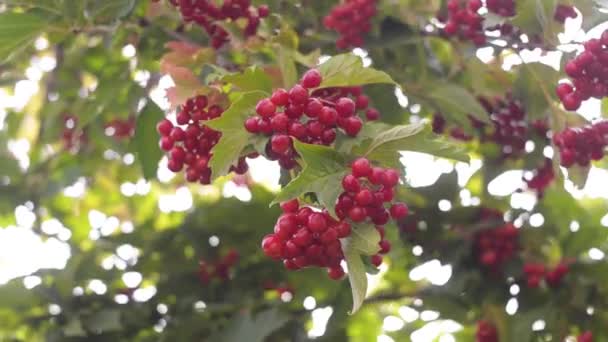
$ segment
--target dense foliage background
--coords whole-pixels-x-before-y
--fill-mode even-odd
[[[608,265],[603,255],[608,247],[608,158],[601,159],[608,140],[600,119],[606,114],[608,37],[597,25],[607,20],[608,3],[602,0],[518,0],[514,1],[370,0],[330,1],[292,0],[214,1],[218,4],[245,4],[245,19],[216,14],[216,22],[188,8],[208,1],[86,0],[3,0],[0,9],[0,227],[0,318],[0,341],[305,341],[311,338],[329,341],[560,341],[578,336],[580,341],[608,341]],[[352,236],[342,239],[348,277],[335,282],[318,266],[292,272],[265,255],[260,245],[280,217],[280,206],[269,204],[299,197],[300,203],[328,209],[331,214],[352,160],[366,155],[376,166],[397,168],[403,177],[394,197],[409,206],[409,216],[388,222],[383,230],[392,247],[376,268],[380,232],[370,223],[353,226]],[[278,159],[264,135],[248,133],[244,122],[255,115],[257,102],[279,88],[291,89],[306,71],[317,66],[323,79],[320,88],[360,86],[377,114],[361,111],[362,129],[338,123],[337,137],[317,144],[295,143],[291,161]],[[225,112],[208,125],[223,134],[203,168],[212,182],[186,182],[186,171],[173,173],[160,147],[156,125],[166,116],[173,122],[190,97],[202,96]],[[565,66],[584,50],[594,53]],[[240,174],[228,173],[232,164]]]

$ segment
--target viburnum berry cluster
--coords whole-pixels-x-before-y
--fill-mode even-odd
[[[459,39],[472,41],[475,45],[480,46],[486,43],[486,38],[483,26],[484,17],[478,14],[478,10],[483,6],[481,0],[469,0],[465,1],[455,0],[449,0],[447,4],[448,16],[443,31],[447,36],[457,36]]]
[[[592,160],[599,160],[603,158],[605,153],[605,149],[608,145],[608,121],[602,121],[594,124],[579,128],[568,128],[561,132],[554,135],[553,140],[555,146],[559,149],[561,166],[570,167],[576,164],[583,166],[588,166]]]
[[[210,264],[205,261],[201,259],[199,262],[198,275],[199,280],[202,285],[208,285],[214,278],[222,281],[226,281],[230,279],[230,273],[231,269],[235,266],[238,261],[239,257],[239,253],[234,249],[230,249],[226,255]]]
[[[234,21],[241,19],[245,19],[247,23],[243,32],[246,37],[252,36],[256,34],[261,19],[267,17],[270,12],[267,5],[262,5],[257,8],[251,5],[251,0],[224,0],[222,4],[218,5],[216,1],[210,0],[168,0],[172,5],[178,8],[185,22],[193,22],[199,25],[208,33],[211,38],[211,44],[216,50],[229,41],[229,33],[217,22],[229,20]]]
[[[335,30],[340,36],[336,41],[337,48],[344,49],[351,47],[361,47],[364,42],[363,36],[371,30],[371,19],[377,14],[377,0],[347,0],[332,8],[329,14],[324,17],[323,22],[324,26],[328,29]]]
[[[543,264],[537,263],[526,263],[523,268],[523,271],[526,277],[526,282],[528,287],[533,288],[539,287],[541,281],[544,279],[547,285],[551,287],[557,287],[561,284],[562,280],[567,274],[569,271],[569,267],[568,263],[564,262],[560,262],[554,269],[548,270]]]
[[[168,153],[169,158],[168,165],[169,170],[176,173],[185,169],[186,180],[190,182],[199,182],[203,184],[210,184],[211,178],[211,170],[209,166],[209,161],[212,156],[212,149],[217,143],[221,137],[221,133],[204,125],[205,121],[219,117],[223,112],[222,108],[216,105],[210,105],[207,97],[203,95],[188,99],[176,116],[176,126],[169,119],[164,119],[157,124],[157,130],[161,137],[159,141],[160,148]],[[244,157],[239,159],[238,164],[230,169],[238,174],[243,174],[247,172],[248,166]]]
[[[578,14],[575,9],[574,6],[564,5],[565,4],[560,4],[556,7],[554,15],[554,20],[564,24],[567,18],[573,18],[571,19],[577,18]]]
[[[565,69],[566,74],[571,78],[571,84],[567,83],[562,83],[557,86],[556,92],[566,110],[573,111],[579,109],[582,102],[592,97],[599,99],[608,96],[608,29],[602,34],[600,39],[591,39],[584,43],[584,51],[566,64]]]
[[[520,101],[513,98],[510,92],[503,97],[498,97],[491,99],[481,97],[477,98],[480,103],[486,110],[492,125],[491,129],[488,129],[488,125],[469,115],[471,124],[478,134],[479,138],[481,142],[492,142],[501,148],[501,158],[515,157],[519,156],[525,152],[525,147],[526,143],[531,137],[531,133],[535,133],[541,137],[546,137],[546,133],[548,129],[546,121],[542,120],[537,120],[530,124],[526,119],[526,111]],[[436,134],[442,134],[446,128],[446,121],[440,113],[436,113],[433,118],[432,126],[433,130]],[[459,127],[450,128],[449,135],[458,140],[469,141],[474,137],[467,134]]]
[[[75,153],[79,151],[82,145],[86,143],[88,139],[86,134],[84,131],[77,128],[78,124],[78,117],[70,114],[63,114],[63,131],[61,137],[63,144],[68,151]]]
[[[545,158],[543,166],[535,170],[532,176],[528,179],[524,178],[528,188],[536,191],[539,195],[543,194],[545,189],[552,183],[555,178],[555,172],[554,174],[553,164],[551,159]]]
[[[289,90],[278,89],[273,92],[271,97],[260,100],[256,107],[257,116],[249,117],[244,124],[246,129],[249,133],[271,136],[266,148],[267,157],[272,160],[278,160],[282,168],[291,169],[296,166],[295,158],[296,154],[292,139],[311,144],[330,145],[336,140],[338,128],[349,136],[356,136],[362,128],[363,122],[356,112],[365,110],[365,115],[369,121],[379,119],[379,111],[369,107],[369,100],[362,92],[360,87],[321,89],[311,92],[311,89],[318,87],[322,81],[322,77],[318,70],[312,69],[305,73],[299,83],[294,86]]]
[[[327,211],[316,211],[311,207],[306,206],[300,207],[298,200],[294,199],[281,204],[283,214],[279,217],[274,229],[274,233],[264,236],[262,243],[262,249],[267,256],[277,260],[283,260],[284,266],[289,270],[296,270],[310,266],[327,267],[330,279],[341,279],[345,272],[340,264],[344,257],[339,239],[347,237],[351,234],[351,226],[348,222],[335,220]]]
[[[135,131],[135,118],[130,118],[128,119],[113,119],[107,123],[106,123],[104,132],[108,136],[112,137],[118,141],[126,139],[132,137]]]
[[[516,15],[516,5],[514,0],[486,0],[486,6],[489,11],[503,17],[511,17]]]
[[[519,231],[512,223],[507,223],[499,227],[492,229],[488,229],[480,231],[476,234],[474,244],[474,253],[479,263],[493,273],[500,273],[502,266],[514,256],[518,248],[518,239]]]
[[[491,323],[487,321],[478,321],[477,324],[476,338],[476,342],[498,342],[498,332],[495,326]]]

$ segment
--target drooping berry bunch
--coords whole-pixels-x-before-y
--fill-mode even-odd
[[[345,49],[351,47],[361,47],[364,42],[363,36],[371,30],[371,19],[377,12],[377,0],[346,0],[332,8],[329,14],[324,17],[323,22],[324,26],[328,29],[335,30],[340,36],[336,42],[337,49]]]
[[[199,280],[202,285],[206,285],[210,283],[214,278],[223,281],[229,280],[230,276],[230,270],[235,266],[238,261],[239,257],[239,253],[234,249],[230,249],[226,255],[210,264],[205,261],[201,259],[199,262],[198,275]]]
[[[475,237],[474,248],[474,253],[479,263],[493,273],[500,273],[502,266],[514,256],[518,247],[518,230],[512,223],[507,223],[497,228],[484,230],[478,232]]]
[[[540,120],[529,123],[526,119],[526,111],[520,102],[514,98],[509,92],[505,97],[497,97],[493,99],[482,98],[478,98],[479,101],[486,110],[489,118],[492,124],[491,128],[486,124],[471,116],[469,118],[473,127],[476,131],[481,142],[490,142],[495,144],[501,148],[501,158],[517,157],[525,152],[525,148],[526,142],[531,138],[532,132],[538,135],[542,138],[546,138],[547,126],[546,121]],[[440,134],[444,132],[446,128],[446,123],[444,118],[439,114],[434,114],[432,126],[435,133]],[[459,127],[453,127],[449,132],[451,137],[459,140],[468,141],[474,137],[467,134]]]
[[[297,154],[293,148],[293,139],[312,144],[329,145],[335,141],[338,128],[350,136],[356,136],[362,128],[363,122],[356,112],[360,110],[366,110],[367,119],[373,120],[379,117],[378,111],[368,107],[369,99],[361,93],[361,87],[317,90],[311,93],[310,89],[318,87],[322,81],[322,77],[317,69],[311,69],[305,73],[299,83],[294,86],[288,91],[284,89],[278,89],[274,91],[271,97],[260,100],[256,107],[257,116],[248,118],[244,124],[247,131],[253,134],[271,136],[266,148],[267,158],[278,161],[284,169],[291,169],[296,166],[295,158]]]
[[[78,128],[78,117],[70,114],[63,114],[63,129],[61,138],[65,148],[71,152],[75,153],[79,151],[82,146],[88,141],[86,133],[82,130]]]
[[[543,194],[545,189],[550,185],[555,178],[555,176],[552,161],[551,159],[545,158],[543,166],[535,170],[533,176],[529,179],[524,179],[526,183],[528,188],[536,191],[539,195]]]
[[[267,5],[262,5],[257,8],[251,5],[251,0],[224,0],[221,5],[215,4],[218,2],[211,0],[168,0],[172,5],[178,8],[185,22],[193,22],[199,25],[208,33],[211,38],[211,45],[217,49],[229,41],[229,33],[217,23],[220,21],[244,19],[247,23],[243,32],[246,37],[255,35],[261,19],[269,16],[269,9]]]
[[[573,18],[571,19],[577,18],[578,14],[575,9],[574,6],[564,5],[565,4],[560,4],[556,7],[554,15],[554,20],[564,24],[567,18]]]
[[[565,67],[565,72],[571,79],[572,84],[562,83],[558,85],[556,91],[565,109],[572,111],[579,109],[582,102],[592,97],[599,99],[608,96],[608,29],[602,34],[600,39],[591,39],[584,43],[584,51],[572,60],[567,63]]]
[[[495,326],[491,323],[487,321],[478,321],[477,325],[476,338],[476,342],[499,342],[498,336],[498,332]]]
[[[465,1],[455,0],[449,0],[447,4],[448,16],[443,32],[448,36],[455,36],[462,40],[467,40],[472,41],[475,45],[480,46],[486,43],[486,38],[483,26],[484,17],[477,13],[483,4],[480,0],[469,0]]]
[[[570,167],[576,164],[583,166],[588,166],[591,160],[599,160],[603,158],[605,153],[605,149],[608,145],[608,121],[602,121],[597,123],[580,128],[568,128],[561,132],[557,133],[553,136],[553,141],[559,150],[560,154],[560,161],[562,166],[566,167]]]
[[[219,117],[223,111],[218,105],[209,105],[207,96],[198,96],[187,100],[176,117],[177,126],[167,119],[164,119],[158,123],[157,130],[161,136],[159,143],[161,150],[168,152],[169,157],[168,166],[169,170],[176,173],[182,171],[185,167],[186,180],[190,182],[199,182],[203,184],[209,184],[211,179],[211,170],[208,165],[212,154],[212,148],[217,144],[222,134],[204,125],[204,121]],[[241,158],[236,166],[230,169],[238,174],[247,173],[248,167],[245,158]]]
[[[593,342],[594,340],[592,332],[588,331],[585,332],[577,337],[577,342]]]
[[[274,233],[264,236],[262,243],[262,249],[267,256],[277,260],[282,260],[285,267],[289,270],[296,270],[311,266],[328,268],[329,277],[336,280],[343,277],[344,271],[340,263],[344,257],[339,239],[347,237],[351,234],[351,225],[344,220],[340,221],[334,219],[325,211],[316,211],[306,206],[300,207],[297,198],[281,204],[283,214],[279,217],[274,229]]]
[[[556,288],[560,286],[563,278],[566,276],[569,271],[570,267],[568,262],[562,261],[552,269],[548,269],[542,263],[528,263],[524,264],[523,269],[526,279],[527,286],[530,288],[538,288],[542,280],[544,279],[546,284],[552,288]]]
[[[503,17],[511,17],[516,15],[516,5],[514,0],[486,0],[486,6],[489,11]],[[477,2],[482,2],[479,0],[474,0]]]
[[[105,124],[105,134],[113,138],[118,141],[126,139],[132,137],[135,131],[135,118],[130,118],[128,119],[113,119]]]

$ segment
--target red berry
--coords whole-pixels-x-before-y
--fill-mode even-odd
[[[313,118],[319,116],[324,107],[322,103],[318,99],[314,98],[310,98],[312,99],[309,99],[306,107],[304,111],[307,116]]]
[[[559,98],[562,99],[567,95],[572,93],[573,92],[573,88],[570,84],[564,83],[562,83],[558,85],[556,89],[556,92]]]
[[[352,116],[355,112],[355,108],[356,106],[354,101],[349,98],[345,97],[342,97],[336,101],[336,110],[339,116],[344,117],[344,118]]]
[[[341,266],[337,266],[328,269],[328,274],[331,279],[336,280],[340,280],[345,274],[345,273]]]
[[[355,136],[359,133],[361,129],[363,124],[360,118],[355,116],[353,116],[346,119],[346,124],[344,128],[345,131],[347,135],[351,136]]]
[[[358,192],[360,188],[360,184],[358,180],[355,176],[351,175],[347,175],[343,178],[342,183],[342,185],[345,191],[350,192]]]
[[[319,115],[319,121],[323,124],[327,126],[332,126],[336,124],[337,120],[337,112],[333,108],[326,106],[324,107],[323,107]]]
[[[157,130],[159,134],[163,136],[167,136],[170,134],[173,127],[173,125],[169,120],[165,119],[164,119],[158,123],[157,126]]]
[[[262,242],[262,248],[265,254],[270,257],[273,258],[279,258],[283,252],[283,248],[279,240],[272,234],[265,236]]]
[[[370,163],[368,159],[364,158],[360,157],[362,158],[358,158],[352,163],[351,168],[353,176],[358,177],[356,178],[363,177],[367,177],[371,174],[372,170],[371,164]]]
[[[391,249],[391,245],[389,241],[387,240],[381,240],[379,244],[380,248],[379,254],[385,254],[389,253]]]
[[[280,206],[283,212],[286,213],[295,213],[298,211],[299,207],[298,199],[294,197],[294,199],[284,202],[281,203]]]
[[[285,89],[280,88],[276,90],[272,93],[271,99],[272,103],[276,105],[277,106],[284,106],[288,104],[289,102],[289,95]]]
[[[280,154],[284,154],[290,149],[291,145],[291,138],[286,135],[280,134],[278,135],[274,135],[271,139],[271,149],[276,153]]]
[[[257,103],[256,108],[256,113],[261,116],[264,117],[268,117],[272,116],[275,112],[276,110],[276,106],[271,100],[267,99],[262,99]]]
[[[348,212],[348,215],[351,220],[355,222],[362,222],[365,220],[366,216],[366,212],[364,208],[358,206],[354,206],[356,207],[352,207]]]
[[[365,109],[368,107],[369,103],[369,99],[368,97],[364,95],[361,95],[356,98],[356,109],[359,110]]]
[[[363,189],[359,191],[355,197],[355,200],[359,206],[365,206],[370,205],[373,201],[373,195],[371,191],[367,189]]]
[[[320,213],[312,213],[308,218],[307,227],[313,232],[321,232],[326,230],[327,228],[327,223],[326,219],[324,215]]]
[[[390,213],[393,219],[398,220],[403,218],[407,216],[409,212],[408,206],[403,203],[397,203],[392,205],[390,209]]]
[[[382,256],[378,254],[371,256],[371,262],[374,266],[378,267],[382,264],[382,260],[383,260]]]
[[[304,88],[314,88],[318,87],[321,83],[322,79],[322,77],[320,73],[317,69],[310,69],[304,74],[300,83]]]
[[[373,108],[369,108],[366,112],[366,118],[371,121],[374,121],[379,119],[380,117],[380,113],[377,109]]]
[[[289,118],[286,114],[282,113],[278,113],[272,117],[271,121],[270,121],[272,129],[276,132],[287,132],[290,119]]]
[[[567,95],[562,99],[562,101],[563,105],[566,110],[573,111],[578,110],[580,107],[582,102],[577,93],[571,93]]]
[[[289,100],[294,104],[306,104],[309,97],[308,92],[305,88],[298,84],[296,84],[289,92]]]
[[[174,145],[174,141],[171,137],[167,136],[163,136],[160,140],[159,144],[161,149],[165,151],[168,151],[172,149]]]

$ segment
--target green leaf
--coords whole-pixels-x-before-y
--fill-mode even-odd
[[[360,252],[347,240],[342,240],[342,247],[348,269],[348,276],[351,288],[353,301],[352,309],[350,313],[351,315],[357,312],[360,308],[365,298],[368,284],[365,270],[365,266],[361,258]]]
[[[145,178],[150,179],[154,178],[158,167],[158,163],[162,156],[162,152],[158,146],[157,142],[159,138],[156,129],[156,125],[164,116],[162,111],[154,102],[149,101],[140,114],[137,121],[134,139],[133,141],[135,150],[138,158]]]
[[[302,143],[298,141],[294,141],[295,148],[300,155],[305,165],[301,173],[286,186],[281,191],[273,201],[271,205],[294,198],[309,192],[315,193],[320,204],[335,214],[334,207],[337,200],[342,191],[340,184],[343,177],[347,174],[346,161],[344,156],[330,147]]]
[[[435,135],[431,133],[429,128],[425,129],[425,123],[417,123],[408,125],[395,126],[385,131],[377,133],[374,138],[368,140],[354,149],[352,153],[355,155],[362,155],[368,158],[379,162],[384,165],[389,165],[394,167],[399,165],[399,151],[408,151],[426,153],[439,157],[453,159],[461,161],[468,162],[469,158],[466,151],[449,142],[443,138]]]
[[[558,0],[523,0],[517,2],[517,14],[511,21],[511,23],[521,29],[525,33],[529,35],[539,35],[545,39],[545,41],[553,43],[558,43],[557,39],[557,35],[562,29],[563,25],[553,19]]]
[[[560,76],[559,72],[551,67],[541,63],[530,63],[524,65],[520,68],[513,88],[515,97],[522,101],[530,119],[538,119],[543,117],[550,105],[544,92],[548,92],[552,99],[557,100],[553,87],[558,83]],[[546,85],[550,85],[548,89],[544,88]]]
[[[391,84],[377,84],[368,86],[365,88],[365,92],[372,100],[373,108],[377,109],[380,113],[380,121],[391,124],[402,124],[407,122],[407,118],[406,109],[400,105],[395,94],[395,86]]]
[[[222,81],[230,83],[236,87],[241,91],[245,92],[256,91],[263,91],[269,93],[272,91],[272,82],[269,76],[261,69],[255,66],[247,68],[243,73],[234,73],[221,77]]]
[[[66,336],[71,337],[84,337],[87,335],[85,330],[83,329],[81,320],[79,318],[75,317],[69,320],[67,324],[63,327],[63,332]]]
[[[467,127],[471,125],[468,117],[470,115],[483,122],[489,123],[489,117],[486,111],[472,94],[464,88],[455,84],[444,83],[442,84],[429,85],[431,88],[429,98],[438,108],[444,116],[455,123]]]
[[[364,67],[361,58],[355,55],[350,54],[343,54],[332,57],[322,64],[318,68],[323,78],[323,80],[319,88],[355,86],[378,83],[390,83],[395,84],[395,82],[387,73],[368,67]]]
[[[0,14],[0,63],[9,58],[14,56],[29,45],[32,41],[45,31],[49,24],[49,17],[42,17],[32,13],[21,13],[5,12]]]
[[[361,253],[365,255],[372,255],[377,254],[380,249],[379,244],[381,239],[380,235],[373,225],[354,225],[353,228],[349,243],[350,247],[356,249]]]
[[[211,340],[231,342],[239,342],[243,341],[254,342],[263,342],[270,334],[284,325],[288,320],[288,316],[281,313],[276,309],[272,308],[261,312],[253,317],[250,312],[241,313],[232,319],[226,329],[220,334],[220,338]]]
[[[126,16],[133,10],[136,0],[87,0],[85,7],[85,16],[91,20],[102,21],[113,21]]]
[[[232,103],[230,107],[218,118],[207,122],[206,125],[214,129],[222,132],[222,136],[217,144],[214,148],[214,154],[209,163],[212,171],[212,175],[214,179],[220,176],[227,174],[231,165],[239,158],[242,151],[249,144],[250,134],[244,129],[244,122],[248,116],[252,114],[258,101],[266,96],[266,93],[259,91],[253,91],[240,94]]]

